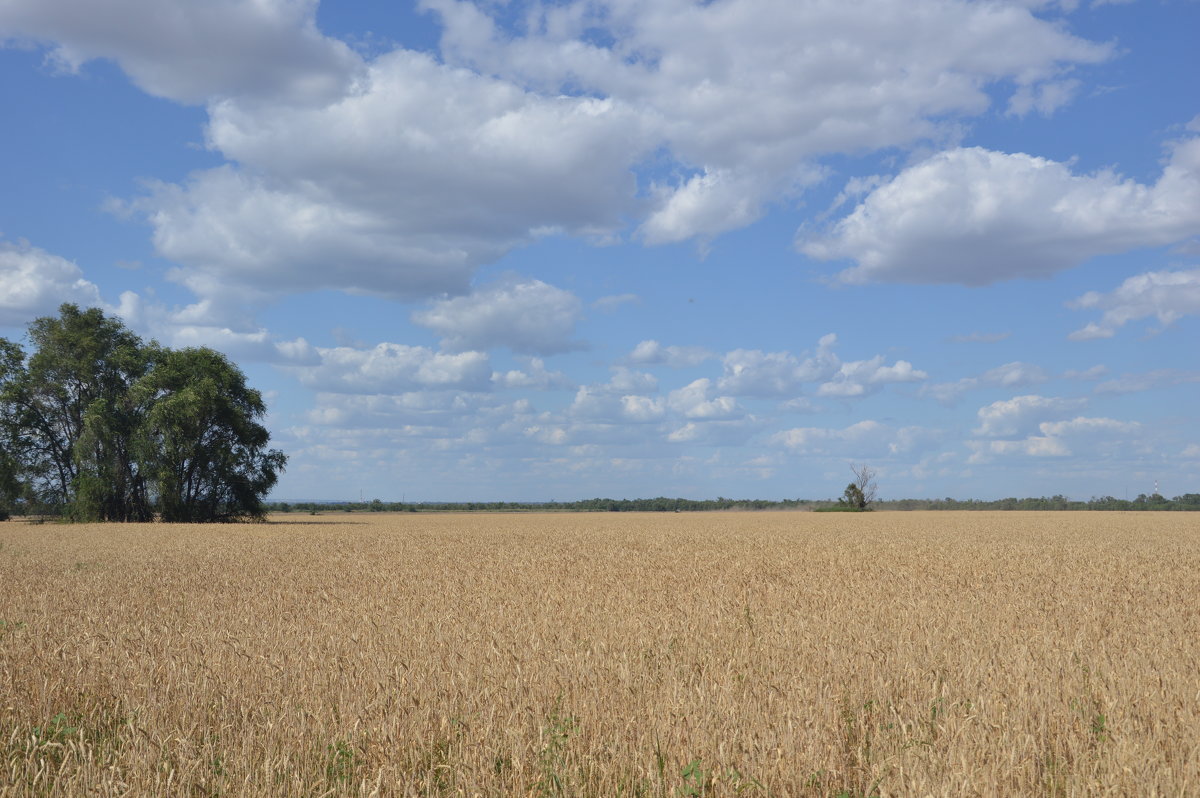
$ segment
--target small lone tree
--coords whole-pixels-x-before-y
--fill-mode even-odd
[[[858,466],[852,464],[851,467],[856,479],[847,485],[843,497],[839,499],[839,504],[848,505],[859,511],[867,510],[876,497],[877,486],[874,480],[876,472],[866,465]]]

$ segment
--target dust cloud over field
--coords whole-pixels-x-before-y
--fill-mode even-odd
[[[217,526],[0,524],[0,795],[644,795],[649,796],[1200,795],[1200,514],[947,513],[774,513],[275,516],[270,524]]]

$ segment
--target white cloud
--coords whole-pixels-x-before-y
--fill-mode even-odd
[[[401,430],[410,435],[420,430],[431,431],[449,427],[469,425],[479,417],[494,414],[496,409],[480,405],[473,395],[436,390],[426,391],[419,390],[387,394],[355,394],[320,392],[316,395],[314,407],[305,415],[309,424],[345,429]],[[527,399],[506,406],[513,415],[529,415]],[[364,441],[365,446],[374,445]]]
[[[702,347],[663,346],[657,340],[642,340],[634,349],[628,357],[630,363],[642,365],[664,365],[674,368],[683,368],[698,365],[704,361],[717,357],[714,353]]]
[[[636,304],[641,302],[641,298],[637,294],[629,293],[624,294],[603,296],[592,302],[592,307],[603,312],[609,313],[613,312],[624,304]]]
[[[426,55],[400,50],[376,58],[350,91],[333,103],[301,106],[232,98],[210,105],[209,145],[237,164],[197,173],[182,185],[159,184],[133,205],[151,221],[158,253],[197,271],[275,294],[328,288],[408,299],[464,291],[476,267],[554,230],[590,236],[623,225],[622,215],[632,210],[637,182],[630,168],[649,144],[641,118],[616,100],[535,94],[503,81],[444,66]]]
[[[1011,98],[1008,107],[1008,114],[1022,117],[1034,110],[1042,116],[1050,116],[1057,110],[1070,102],[1078,92],[1082,84],[1075,78],[1053,81],[1048,81],[1032,86],[1021,86]]]
[[[626,395],[621,398],[623,417],[635,422],[646,422],[659,420],[665,416],[665,407],[662,399],[644,396]]]
[[[929,396],[945,404],[952,404],[968,391],[988,387],[1017,388],[1043,383],[1049,380],[1049,376],[1038,366],[1018,361],[1014,361],[988,370],[979,376],[963,378],[953,382],[940,383],[924,386],[919,395]]]
[[[652,393],[658,389],[658,379],[653,375],[646,372],[635,371],[623,366],[615,366],[611,368],[612,374],[610,382],[600,387],[604,392],[619,395],[624,395],[636,393]]]
[[[81,3],[70,0],[8,0],[0,5],[0,36],[22,36],[51,43],[53,60],[66,71],[76,71],[89,59],[104,58],[115,60],[137,85],[152,95],[198,104],[215,97],[234,95],[306,101],[338,95],[350,85],[358,61],[344,43],[322,36],[315,27],[316,0],[107,0],[103,3]]]
[[[758,176],[740,175],[725,169],[715,169],[692,177],[678,187],[656,186],[654,192],[659,198],[659,206],[639,228],[639,233],[648,245],[674,243],[696,237],[708,239],[725,232],[747,226],[762,216],[767,199],[781,193],[781,188]],[[785,185],[793,186],[817,181],[817,173],[801,179],[799,174]]]
[[[1110,371],[1108,367],[1102,364],[1098,364],[1087,369],[1079,370],[1068,370],[1063,374],[1063,378],[1070,380],[1088,381],[1100,379],[1107,375]]]
[[[1066,418],[1086,404],[1086,399],[1073,399],[1035,395],[1025,395],[997,401],[979,409],[980,425],[973,434],[994,437],[1010,437],[1024,434],[1042,421]]]
[[[891,366],[884,365],[883,355],[866,360],[843,363],[831,380],[820,385],[817,392],[819,396],[848,397],[863,396],[876,391],[885,384],[915,382],[926,379],[928,375],[924,372],[913,368],[912,364],[901,359]]]
[[[1163,387],[1200,382],[1200,372],[1175,369],[1161,369],[1148,372],[1124,374],[1118,378],[1100,383],[1093,389],[1096,394],[1123,394],[1141,392]]]
[[[1066,421],[1044,422],[1039,425],[1039,429],[1044,435],[1058,438],[1084,436],[1107,433],[1124,433],[1131,432],[1139,428],[1139,424],[1135,422],[1123,422],[1107,418],[1077,417]]]
[[[161,303],[146,300],[134,291],[122,292],[118,306],[113,309],[130,327],[171,347],[209,347],[220,351],[239,361],[269,362],[284,365],[317,365],[320,361],[319,353],[303,338],[283,340],[257,324],[234,302],[220,303],[205,299],[183,307],[171,308]]]
[[[835,376],[842,364],[833,349],[837,342],[836,334],[827,334],[821,338],[815,351],[803,360],[786,351],[769,353],[758,350],[737,349],[727,353],[723,359],[723,374],[718,383],[719,390],[737,396],[769,397],[790,396],[797,392],[801,383],[827,380]]]
[[[770,396],[788,396],[797,392],[800,384],[807,376],[803,365],[797,357],[788,352],[764,352],[760,350],[736,349],[723,356],[723,375],[719,381],[720,389],[735,395],[763,397]]]
[[[60,304],[68,302],[86,306],[101,306],[100,294],[97,286],[84,278],[82,270],[72,262],[22,241],[11,243],[0,240],[0,326],[25,326],[41,315],[53,315]]]
[[[1200,459],[1200,444],[1190,444],[1181,451],[1181,456],[1191,458]]]
[[[988,455],[1024,455],[1034,457],[1058,457],[1067,456],[1072,453],[1061,440],[1044,436],[1031,436],[1025,439],[1016,440],[969,441],[967,446],[974,451],[967,461],[970,465],[988,462]]]
[[[754,221],[773,203],[788,201],[822,175],[821,156],[950,141],[960,134],[960,118],[983,113],[991,103],[988,88],[1012,82],[1044,110],[1057,103],[1066,70],[1109,58],[1114,47],[1085,41],[1017,6],[952,0],[868,1],[855,5],[764,0],[628,2],[624,0],[587,0],[525,7],[515,32],[491,18],[508,16],[497,4],[426,0],[445,28],[438,56],[399,49],[365,60],[316,28],[316,0],[119,0],[91,5],[65,0],[10,0],[0,7],[0,34],[45,41],[68,70],[91,58],[111,58],[145,91],[187,102],[204,102],[209,114],[207,145],[229,162],[175,185],[159,184],[130,205],[150,221],[158,254],[181,265],[180,281],[199,290],[232,285],[267,296],[326,288],[416,300],[466,290],[477,267],[551,233],[605,241],[632,225],[651,243],[710,237]]]
[[[686,418],[699,420],[728,419],[739,416],[742,412],[732,396],[718,396],[710,399],[709,394],[714,387],[712,381],[705,377],[694,381],[685,387],[672,391],[668,396],[668,406]]]
[[[865,420],[841,429],[808,427],[791,429],[777,433],[771,437],[770,441],[800,454],[834,454],[851,455],[875,453],[885,451],[893,431],[885,425],[873,420]]]
[[[514,369],[502,373],[498,372],[492,375],[493,384],[505,388],[516,389],[520,388],[542,390],[564,389],[573,387],[569,379],[562,372],[546,370],[544,361],[539,358],[529,358],[524,369]]]
[[[702,431],[701,426],[693,422],[689,422],[684,425],[674,430],[667,435],[667,441],[675,443],[692,442],[698,438]]]
[[[1065,457],[1075,455],[1108,456],[1127,446],[1129,436],[1137,434],[1142,426],[1136,422],[1124,422],[1107,418],[1076,417],[1069,420],[1041,422],[1036,430],[1040,433],[1017,440],[968,441],[966,446],[974,452],[967,462],[974,464],[987,462],[991,455],[1021,455],[1033,457]]]
[[[1046,382],[1049,378],[1043,369],[1035,365],[1017,361],[1005,364],[989,370],[982,375],[980,379],[986,384],[1002,387],[1021,387]]]
[[[547,355],[579,349],[581,344],[570,339],[582,314],[582,304],[574,294],[534,279],[521,279],[511,276],[478,288],[468,295],[433,301],[428,309],[413,313],[413,321],[443,336],[442,346],[450,351],[483,350],[505,346],[518,353]]]
[[[572,417],[615,423],[626,421],[640,423],[662,419],[665,414],[665,405],[663,399],[644,395],[657,391],[658,381],[653,375],[643,372],[634,371],[622,366],[612,367],[613,374],[608,383],[580,387],[569,412]]]
[[[780,403],[780,409],[790,412],[808,414],[821,412],[822,408],[814,403],[806,397],[797,397]]]
[[[1023,154],[1009,154],[974,148],[948,150],[909,168],[873,192],[826,234],[800,240],[799,247],[806,255],[823,260],[851,258],[858,264],[839,273],[843,282],[951,283],[981,285],[1019,277],[1044,277],[1098,255],[1173,243],[1200,232],[1200,137],[1177,142],[1158,182],[1150,187],[1108,172],[1074,175],[1069,165]]]
[[[1200,315],[1200,268],[1195,270],[1147,272],[1127,279],[1110,293],[1088,292],[1069,304],[1073,308],[1104,310],[1103,316],[1099,323],[1091,322],[1084,327],[1071,333],[1068,338],[1076,341],[1112,337],[1119,328],[1131,321],[1153,317],[1165,328],[1186,315]]]
[[[444,19],[442,51],[447,60],[550,92],[573,90],[622,99],[654,121],[656,131],[683,169],[673,182],[658,184],[641,234],[650,242],[678,241],[694,236],[706,238],[757,219],[766,204],[806,184],[816,173],[807,162],[817,155],[901,146],[947,134],[949,116],[980,113],[990,104],[984,86],[998,80],[1013,79],[1044,108],[1053,102],[1055,89],[1041,89],[1042,82],[1056,82],[1063,65],[1107,59],[1113,48],[1072,38],[1059,27],[1014,6],[919,0],[900,6],[880,0],[855,5],[759,0],[698,4],[684,0],[643,3],[588,0],[526,10],[520,35],[509,33],[489,15],[490,6],[455,0],[426,0]],[[597,31],[610,42],[598,44]]]
[[[687,422],[667,433],[662,440],[668,443],[687,443],[695,445],[722,447],[738,447],[745,446],[757,432],[761,425],[758,419],[751,416],[738,419],[693,421]],[[721,459],[719,452],[708,461],[714,464]]]
[[[370,349],[364,350],[345,347],[316,349],[322,361],[318,366],[294,367],[294,371],[304,385],[327,392],[359,394],[401,393],[416,390],[486,391],[490,388],[492,373],[488,356],[484,353],[471,351],[454,354],[437,353],[427,348],[393,343],[381,343]]]

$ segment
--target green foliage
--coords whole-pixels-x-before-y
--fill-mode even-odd
[[[849,483],[844,492],[843,497],[839,499],[839,504],[843,504],[854,510],[864,510],[866,507],[866,500],[861,489],[854,483]]]
[[[681,771],[681,776],[683,783],[677,790],[677,794],[683,798],[698,798],[707,794],[711,790],[712,782],[712,776],[711,772],[703,770],[701,758],[697,758],[690,761]]]
[[[26,359],[20,347],[0,338],[0,516],[20,498],[27,511],[48,506],[72,520],[148,521],[157,513],[169,521],[224,521],[263,515],[262,498],[276,482],[287,460],[282,453],[265,448],[270,436],[258,421],[266,412],[260,393],[247,387],[243,373],[216,351],[205,349],[168,350],[142,341],[119,322],[97,310],[63,304],[57,317],[37,318],[28,329],[34,353]]]
[[[260,518],[264,513],[261,499],[274,485],[287,460],[280,451],[266,449],[270,433],[257,421],[266,411],[260,392],[246,386],[244,374],[219,353],[210,349],[200,348],[166,352],[151,372],[132,389],[135,402],[147,409],[136,439],[140,461],[145,464],[157,487],[160,511],[164,521],[226,521],[246,517]]]
[[[563,716],[557,707],[552,713],[543,732],[545,743],[538,756],[541,774],[536,786],[539,796],[560,796],[572,794],[566,772],[566,750],[570,738],[578,729],[576,718],[569,715]]]
[[[348,743],[342,740],[338,740],[333,744],[326,747],[326,778],[329,783],[333,784],[350,782],[353,778],[358,765],[355,749]]]
[[[20,494],[21,488],[17,475],[18,469],[16,461],[0,441],[0,521],[7,520],[10,516],[13,505]]]

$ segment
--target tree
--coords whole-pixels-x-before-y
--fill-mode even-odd
[[[867,510],[876,497],[877,486],[874,480],[876,472],[865,464],[861,466],[850,465],[856,479],[847,485],[843,497],[839,499],[839,504],[846,504],[860,511]]]
[[[0,521],[7,520],[11,513],[14,502],[20,494],[20,484],[17,477],[17,465],[15,460],[8,452],[3,443],[0,443]]]
[[[137,498],[138,478],[136,464],[124,448],[135,422],[123,402],[132,383],[146,373],[154,348],[148,348],[118,320],[108,318],[98,309],[81,310],[74,304],[62,304],[58,317],[42,317],[30,324],[28,336],[35,349],[26,363],[19,347],[4,341],[5,378],[0,403],[7,423],[9,444],[34,495],[65,508],[78,520],[145,520],[149,511]]]
[[[262,499],[276,482],[287,461],[284,453],[266,448],[270,433],[256,421],[266,413],[260,392],[247,387],[244,374],[218,352],[204,347],[165,352],[132,391],[135,404],[147,409],[137,437],[138,455],[154,482],[163,521],[230,521],[248,517],[261,518],[264,514]]]
[[[266,449],[270,434],[257,420],[266,413],[260,394],[246,386],[244,374],[213,349],[191,349],[175,352],[141,340],[116,319],[106,318],[102,311],[63,304],[57,317],[37,318],[28,329],[34,351],[28,358],[18,345],[0,338],[0,512],[18,491],[28,504],[55,508],[74,520],[148,521],[158,512],[166,520],[189,521],[232,520],[263,515],[261,499],[275,483],[287,460],[281,452]]]
[[[6,520],[9,516],[14,502],[20,494],[19,465],[14,453],[15,447],[20,439],[20,431],[2,399],[8,394],[13,382],[22,374],[24,357],[20,347],[0,337],[0,520]]]

